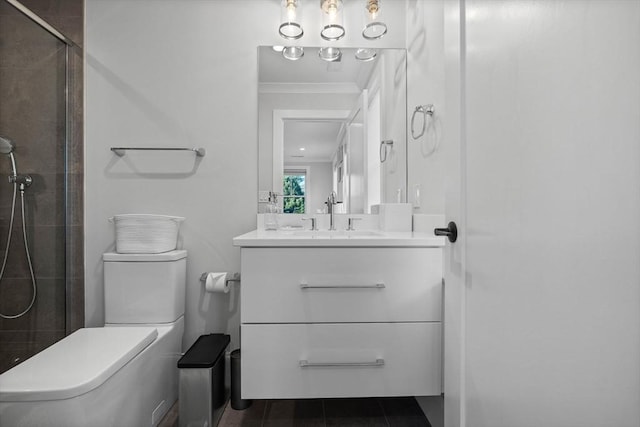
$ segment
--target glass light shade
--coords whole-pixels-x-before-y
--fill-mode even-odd
[[[377,49],[365,48],[361,48],[356,50],[355,57],[357,60],[365,62],[370,61],[376,58],[377,54]]]
[[[303,57],[304,55],[304,51],[303,47],[297,46],[288,46],[283,49],[282,52],[283,57],[289,60],[297,60]]]
[[[324,47],[319,49],[318,56],[323,60],[328,62],[332,62],[337,61],[341,59],[342,54],[339,48],[333,47]]]
[[[362,34],[365,39],[370,40],[375,40],[380,38],[387,33],[387,26],[383,21],[380,14],[380,0],[366,0],[365,15],[365,25]]]
[[[342,0],[321,0],[321,7],[323,14],[321,36],[324,40],[333,41],[341,39],[345,34],[345,30],[343,24],[343,18],[342,9],[343,5]]]
[[[282,0],[281,15],[281,24],[279,27],[279,33],[284,39],[293,40],[301,38],[303,35],[303,29],[300,23],[300,0]]]

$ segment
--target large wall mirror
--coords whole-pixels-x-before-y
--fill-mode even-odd
[[[317,214],[325,211],[325,201],[331,192],[335,192],[340,203],[336,210],[345,213],[370,213],[372,205],[387,202],[405,201],[407,180],[406,155],[406,51],[402,49],[388,49],[364,50],[341,48],[338,60],[326,61],[320,58],[318,48],[304,48],[304,55],[296,60],[286,59],[279,48],[263,46],[258,48],[259,78],[258,90],[259,120],[259,189],[261,193],[259,212],[265,212],[264,194],[270,191],[279,194],[278,203],[285,213]],[[357,59],[366,54],[368,60]]]

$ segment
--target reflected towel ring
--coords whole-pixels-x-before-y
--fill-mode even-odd
[[[382,140],[380,144],[380,162],[383,163],[387,160],[387,146],[393,147],[393,140]]]
[[[435,112],[435,108],[433,104],[429,104],[425,105],[420,105],[415,107],[411,120],[411,134],[414,140],[416,140],[422,136],[423,136],[426,130],[427,126],[427,115],[432,119]],[[421,132],[417,136],[415,133],[414,121],[417,113],[423,113],[423,119]]]

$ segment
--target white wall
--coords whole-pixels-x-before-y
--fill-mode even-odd
[[[444,136],[442,130],[445,117],[445,73],[444,40],[444,2],[449,0],[417,0],[408,2],[407,15],[407,149],[407,191],[406,200],[414,205],[414,214],[425,214],[420,222],[414,219],[414,226],[426,231],[433,227],[431,214],[445,215],[445,159],[443,153]],[[428,129],[427,135],[415,140],[411,137],[411,117],[416,106],[433,104],[436,110],[433,120],[432,127]],[[443,426],[444,420],[443,399],[439,396],[418,398],[418,402],[433,427]],[[420,197],[420,207],[416,206],[415,187],[419,185]],[[417,133],[421,128],[421,117],[417,115],[415,125]]]
[[[434,214],[444,214],[444,168],[442,122],[445,118],[445,94],[443,6],[443,0],[410,1],[407,13],[407,27],[408,71],[407,120],[408,202],[414,203],[414,193],[416,184],[420,186],[420,208],[413,209],[415,213]],[[434,104],[435,110],[434,121],[425,136],[415,140],[411,136],[411,117],[417,105]],[[421,130],[422,116],[418,115],[415,120],[416,134]]]
[[[380,70],[381,82],[380,86],[381,118],[380,134],[381,140],[393,140],[394,142],[385,162],[381,165],[382,175],[381,185],[384,202],[396,202],[396,195],[399,189],[403,200],[406,193],[407,177],[406,170],[407,166],[406,159],[407,154],[406,145],[406,129],[405,125],[406,115],[405,111],[407,102],[407,80],[406,69],[407,63],[405,51],[392,51],[385,54],[380,63]]]
[[[266,0],[218,1],[184,0],[86,0],[86,93],[85,302],[87,326],[100,325],[104,322],[101,253],[113,249],[113,229],[106,219],[116,213],[137,212],[176,214],[187,218],[182,229],[182,245],[189,251],[185,343],[188,347],[201,333],[230,332],[237,346],[237,295],[204,295],[198,279],[203,271],[240,271],[239,249],[232,247],[232,237],[255,228],[257,181],[257,46],[284,42],[276,33],[280,18],[279,1]],[[381,47],[405,47],[405,1],[385,3],[385,17],[391,31],[380,41],[366,44]],[[202,146],[208,150],[207,156],[195,164],[191,153],[129,154],[120,160],[108,150],[114,145],[167,146]],[[345,7],[347,34],[338,46],[353,47],[365,44],[359,33],[362,17],[361,4],[348,1]],[[308,1],[303,20],[306,34],[298,44],[327,45],[319,37],[319,12]]]
[[[365,210],[366,183],[364,149],[364,137],[365,128],[362,123],[356,123],[360,120],[356,118],[348,127],[347,135],[349,155],[348,164],[349,187],[348,204],[348,212],[361,214],[369,210]],[[361,113],[355,117],[361,116],[362,112]]]

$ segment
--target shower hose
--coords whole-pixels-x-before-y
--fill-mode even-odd
[[[19,184],[14,182],[13,194],[10,221],[6,245],[6,248],[0,272],[0,283],[3,278],[9,252],[14,223],[16,199],[18,184],[20,188],[22,224],[23,237],[26,255],[30,272],[32,285],[32,296],[31,301],[26,309],[19,313],[9,315],[0,313],[0,317],[6,319],[16,319],[21,317],[27,313],[33,306],[36,300],[37,290],[35,277],[27,240],[25,213],[24,190],[24,184]]]

